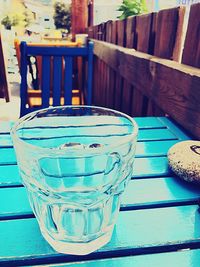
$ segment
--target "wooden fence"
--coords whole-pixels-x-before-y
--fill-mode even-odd
[[[183,33],[185,12],[185,8],[179,7],[145,15],[131,17],[125,20],[111,21],[95,26],[88,28],[89,37],[93,39],[95,45],[93,97],[93,104],[113,108],[127,113],[133,116],[142,116],[161,115],[168,114],[196,136],[200,138],[200,27],[200,4],[195,4],[191,8],[184,46],[183,53],[182,52],[184,34]]]

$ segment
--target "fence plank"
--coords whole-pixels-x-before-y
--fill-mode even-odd
[[[94,29],[93,36],[94,34],[94,39],[98,39],[98,25],[96,25],[95,24]]]
[[[102,87],[103,79],[103,62],[97,57],[96,59],[97,63],[97,67],[98,71],[96,76],[97,82],[97,86],[98,94],[97,92],[98,98],[97,105],[104,106],[104,92],[101,90],[105,88]],[[98,24],[100,25],[97,25],[97,33],[96,37],[98,40],[102,40],[103,38],[103,28],[102,24]],[[101,76],[101,80],[100,78]]]
[[[149,54],[154,55],[155,45],[156,32],[158,19],[157,20],[158,14],[159,13],[153,13],[152,22],[152,27],[150,41],[149,50]],[[155,106],[155,102],[153,100],[149,99],[148,100],[147,105],[146,116],[154,116],[156,107]]]
[[[110,108],[114,108],[115,102],[115,95],[116,79],[116,75],[115,71],[111,68],[110,69],[110,75],[109,79],[110,91],[111,91],[109,100]],[[112,21],[111,24],[111,43],[116,44],[117,42],[117,23],[116,21]]]
[[[112,25],[111,23],[112,27],[111,33],[112,31],[111,36],[111,42],[114,44],[118,43],[117,42],[117,22],[116,21],[112,21]]]
[[[181,61],[182,47],[183,39],[184,33],[183,35],[184,27],[185,9],[185,7],[179,7],[178,12],[178,23],[177,27],[176,38],[173,53],[172,59],[176,61],[179,62]]]
[[[134,16],[130,17],[128,17],[126,21],[126,37],[125,35],[126,41],[126,47],[129,48],[136,48],[135,39],[136,41],[136,17]]]
[[[97,104],[98,102],[98,93],[97,82],[98,76],[97,78],[98,72],[97,64],[98,66],[97,60],[98,60],[96,56],[94,56],[93,61],[94,66],[93,71],[93,81],[92,83],[93,87],[92,85],[93,90],[92,97],[92,101],[93,105],[99,105]]]
[[[154,49],[150,48],[149,53],[153,52],[153,54],[159,57],[169,59],[178,60],[180,56],[181,52],[181,38],[183,29],[183,25],[185,10],[184,6],[183,8],[178,7],[171,9],[163,10],[158,13],[154,15],[152,30],[154,32],[155,30],[155,40]],[[161,111],[159,107],[156,107],[154,101],[148,100],[147,103],[147,110],[145,115],[152,116],[156,116],[165,115]],[[152,38],[150,41],[152,42]]]
[[[188,66],[185,66],[176,62],[158,58],[156,57],[136,51],[103,42],[94,41],[95,44],[94,49],[94,54],[115,70],[117,74],[121,76],[134,86],[150,99],[154,100],[159,107],[187,129],[188,130],[199,138],[200,136],[200,93],[199,89],[200,85],[200,74],[199,70]]]
[[[107,107],[107,103],[108,95],[107,97],[108,91],[108,74],[109,68],[105,63],[104,61],[102,64],[102,70],[103,76],[101,77],[102,79],[102,84],[103,100],[103,106]],[[106,41],[107,35],[107,23],[102,23],[102,31],[103,35],[102,36],[102,40]]]
[[[136,17],[134,16],[127,18],[126,23],[126,34],[125,39],[126,37],[126,47],[131,48],[136,48],[136,43],[137,39],[136,32]],[[121,106],[122,112],[123,112],[127,114],[131,114],[132,99],[133,91],[133,86],[125,80],[124,81],[122,93],[122,108]]]
[[[94,26],[91,26],[87,28],[88,38],[94,38],[94,36],[93,32]]]
[[[149,51],[149,44],[150,40],[152,23],[153,15],[152,13],[148,14],[147,14],[139,16],[136,17],[136,24],[137,42],[137,46],[136,50],[142,52],[148,53]]]
[[[102,23],[101,26],[102,24],[102,40],[105,41],[106,41],[106,23]]]
[[[124,46],[125,48],[126,44],[126,20],[117,20],[117,44],[121,46]]]
[[[107,70],[108,68],[106,64],[102,60],[101,65],[101,73],[100,77],[101,81],[101,86],[100,90],[102,99],[102,106],[106,107],[107,105],[106,101],[107,99],[107,86],[106,88],[107,84]],[[101,26],[101,30],[102,34],[101,39],[104,41],[106,41],[106,23],[102,23]]]
[[[123,83],[123,79],[118,75],[116,75],[115,93],[114,98],[115,96],[115,103],[114,105],[115,109],[120,110],[121,110],[122,102],[122,95]],[[118,20],[117,23],[117,44],[120,46],[125,46],[126,38],[125,36],[126,32],[126,20]]]
[[[100,90],[101,86],[101,80],[99,78],[99,74],[101,70],[101,61],[98,57],[94,57],[94,70],[93,87],[93,95],[94,93],[93,100],[93,104],[99,106],[101,105],[101,99],[100,94],[101,94]],[[93,33],[94,39],[100,39],[100,34],[101,28],[100,30],[100,25],[96,25],[94,26],[93,27]]]
[[[187,32],[184,47],[182,61],[182,63],[199,68],[200,66],[200,3],[191,6],[190,14],[189,19]]]
[[[93,94],[92,94],[93,96],[92,101],[93,105],[98,105],[99,96],[98,92],[99,94],[98,85],[98,59],[95,55],[93,61],[94,66],[93,77]],[[97,39],[97,35],[98,27],[97,25],[94,26],[89,28],[88,32],[89,32],[89,38],[91,38],[90,36],[93,36],[93,39]]]
[[[113,85],[114,74],[113,70],[107,65],[106,66],[106,107],[113,108],[114,90],[114,83]],[[112,39],[112,21],[108,21],[106,24],[106,41],[110,43],[111,43]]]
[[[103,106],[107,106],[114,109],[115,98],[116,94],[116,86],[118,91],[120,91],[120,85],[121,79],[116,77],[116,73],[109,67],[103,62],[96,57],[95,64],[95,70],[97,70],[97,74],[95,74],[94,90],[94,94],[93,103]],[[124,27],[125,21],[108,21],[110,22],[99,24],[101,25],[94,26],[94,31],[93,35],[95,39],[102,40],[106,40],[107,42],[118,43],[123,46],[124,42]],[[117,98],[121,101],[121,97]],[[116,33],[119,31],[119,34]]]
[[[98,27],[97,38],[98,40],[102,40],[102,33],[103,35],[102,30],[102,24],[99,24]]]
[[[136,19],[136,31],[137,39],[136,50],[139,51],[143,52],[148,53],[149,51],[151,36],[152,29],[153,13],[149,13],[151,14],[146,14],[141,16],[137,16]],[[142,116],[146,115],[148,103],[148,99],[140,91],[135,88],[133,88],[132,100],[132,104],[131,115],[134,116]]]
[[[155,44],[154,55],[155,55],[162,58],[172,59],[173,55],[174,45],[175,47],[176,34],[177,30],[179,13],[178,12],[178,8],[175,8],[171,9],[162,10],[157,14],[156,33]]]

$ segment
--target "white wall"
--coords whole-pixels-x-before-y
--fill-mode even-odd
[[[118,16],[120,16],[122,12],[117,11],[119,5],[113,4],[109,4],[105,5],[94,5],[94,25],[101,24],[99,23],[105,22],[109,20],[116,20]]]
[[[11,4],[11,0],[0,0],[0,20],[7,12],[8,14]]]
[[[170,8],[181,5],[188,6],[192,5],[190,4],[199,3],[200,1],[200,0],[157,0],[159,9],[163,9]],[[153,1],[156,2],[156,0]]]
[[[118,16],[120,16],[122,12],[117,11],[122,2],[122,0],[94,0],[94,25],[101,24],[99,23],[105,22],[109,20],[116,20]]]

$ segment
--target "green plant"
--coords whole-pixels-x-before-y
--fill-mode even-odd
[[[12,23],[12,22],[11,18],[7,15],[1,20],[1,24],[4,25],[5,28],[7,29],[11,29]]]
[[[123,2],[121,6],[119,7],[118,11],[122,11],[122,14],[117,18],[121,19],[124,19],[130,16],[135,15],[137,15],[148,12],[147,11],[146,2],[145,0],[123,0]]]
[[[12,26],[16,26],[19,25],[19,24],[21,20],[21,16],[17,15],[19,14],[14,14],[12,18]]]
[[[1,24],[5,26],[6,29],[11,29],[12,26],[16,26],[20,24],[24,21],[24,16],[20,14],[13,13],[9,13],[11,14],[7,14],[1,21]]]
[[[31,11],[30,11],[26,8],[24,12],[23,11],[24,19],[24,26],[26,27],[30,25],[33,21],[33,16]]]
[[[67,29],[69,33],[70,32],[71,26],[71,5],[68,5],[62,2],[56,2],[54,5],[54,23],[57,29]]]

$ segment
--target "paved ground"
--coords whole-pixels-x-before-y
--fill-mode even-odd
[[[6,121],[10,120],[14,121],[18,119],[19,118],[20,110],[20,75],[18,74],[8,74],[9,87],[11,95],[10,100],[10,102],[6,103],[5,100],[0,98],[0,122],[2,121]],[[73,96],[72,100],[72,104],[75,105],[79,105],[80,103],[80,101],[79,96]],[[61,102],[62,104],[62,99]]]
[[[9,74],[8,81],[9,79],[9,88],[11,93],[11,97],[10,102],[6,103],[5,100],[6,99],[0,99],[0,121],[13,120],[15,120],[19,118],[20,106],[20,98],[19,94],[20,90],[19,91],[20,82],[20,78],[19,74]]]

